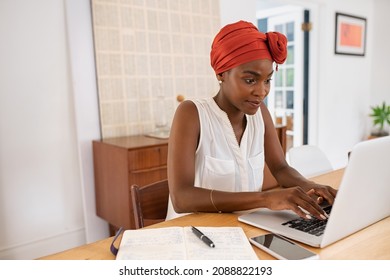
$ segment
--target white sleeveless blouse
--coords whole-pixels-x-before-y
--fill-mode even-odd
[[[205,188],[232,192],[255,191],[261,191],[263,180],[264,158],[264,125],[260,109],[255,115],[246,115],[247,124],[239,146],[231,124],[226,113],[218,107],[213,98],[207,98],[193,101],[197,108],[200,122],[200,138],[197,150],[195,156],[195,186]],[[172,206],[171,200],[169,200],[167,220],[180,216],[179,214],[175,212]]]

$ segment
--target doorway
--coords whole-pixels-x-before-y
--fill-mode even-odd
[[[308,140],[308,66],[308,30],[302,30],[303,23],[309,19],[309,12],[303,8],[298,6],[282,6],[268,9],[263,9],[257,13],[258,29],[263,32],[276,31],[285,34],[288,40],[288,56],[286,62],[281,65],[277,65],[279,70],[275,72],[271,86],[271,91],[266,101],[267,106],[276,125],[285,125],[287,128],[287,150],[292,147],[307,144]]]

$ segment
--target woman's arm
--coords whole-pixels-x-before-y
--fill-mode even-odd
[[[321,185],[307,179],[303,176],[286,162],[284,154],[277,136],[273,122],[269,112],[266,106],[262,103],[261,110],[265,127],[264,145],[265,153],[265,160],[270,169],[271,172],[280,185],[284,187],[290,187],[299,186],[306,192],[325,198],[329,203],[333,204],[334,198],[336,195],[336,190],[328,186]]]

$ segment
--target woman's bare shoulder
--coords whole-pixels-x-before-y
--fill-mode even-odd
[[[191,101],[186,100],[181,103],[176,110],[171,129],[170,136],[169,140],[171,147],[176,147],[181,151],[180,154],[182,155],[186,152],[195,151],[198,142],[200,131],[200,125],[197,108],[195,104]]]
[[[188,119],[192,119],[194,120],[198,119],[198,111],[196,106],[194,102],[189,100],[186,100],[181,103],[180,104],[176,110],[175,117],[175,118],[179,118],[179,120],[182,120],[184,118],[188,120]]]
[[[181,108],[190,109],[188,108],[196,109],[196,105],[195,105],[194,101],[190,100],[186,100],[182,102],[181,102],[179,106],[178,105],[178,109]]]

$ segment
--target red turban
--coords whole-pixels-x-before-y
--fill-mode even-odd
[[[287,54],[287,38],[282,34],[278,32],[274,32],[262,33],[251,23],[243,21],[239,21],[235,23],[227,25],[221,29],[214,39],[212,46],[210,55],[211,61],[211,65],[217,75],[242,64],[259,59],[268,59],[274,61],[278,64],[282,64],[286,60]]]

